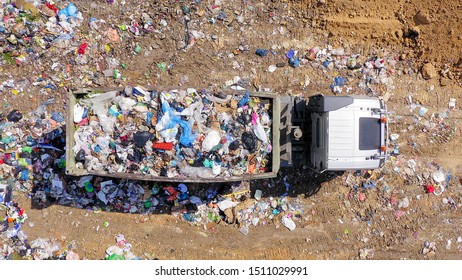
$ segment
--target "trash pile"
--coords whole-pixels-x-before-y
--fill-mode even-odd
[[[21,229],[28,217],[23,208],[22,209],[16,201],[9,201],[3,204],[0,203],[0,209],[5,210],[5,216],[0,223],[0,240],[2,244],[0,260],[15,259],[47,259],[51,257],[53,252],[59,249],[59,245],[55,244],[52,246],[40,238],[29,243],[27,234]]]
[[[66,163],[64,156],[65,145],[64,118],[60,113],[47,113],[47,107],[55,101],[51,99],[42,104],[33,112],[24,116],[15,110],[10,116],[17,115],[22,117],[16,119],[4,118],[0,124],[1,129],[0,146],[0,198],[2,203],[11,203],[14,193],[23,192],[31,196],[33,206],[40,208],[46,207],[52,203],[96,211],[112,211],[147,214],[154,213],[172,213],[189,222],[197,223],[218,222],[224,219],[228,222],[233,222],[226,214],[232,209],[225,208],[228,201],[225,191],[214,188],[194,187],[192,192],[186,184],[154,184],[142,181],[126,180],[105,178],[91,175],[79,177],[67,176],[64,171]],[[226,104],[233,107],[227,108],[216,102],[221,99],[206,92],[197,93],[196,102],[203,104],[205,114],[198,116],[197,134],[194,139],[202,138],[196,147],[182,147],[177,154],[188,156],[187,150],[194,150],[202,157],[201,170],[206,169],[213,174],[213,167],[219,157],[226,159],[226,153],[219,154],[226,148],[230,151],[230,146],[239,143],[237,156],[243,155],[248,157],[251,142],[240,143],[243,134],[252,135],[257,145],[253,152],[259,156],[267,156],[264,144],[255,134],[260,131],[252,129],[263,121],[267,144],[270,148],[270,113],[263,100],[246,95],[237,98],[233,95]],[[260,217],[260,224],[268,223],[263,220],[271,220],[281,212],[295,216],[299,214],[288,202],[288,197],[268,199],[260,199],[260,206],[243,209],[236,215],[234,222],[244,225],[257,224],[255,217]],[[173,100],[173,96],[182,92],[158,93],[160,102],[169,95],[171,103],[165,102],[165,108],[176,108],[175,110],[165,111],[159,114],[153,110],[153,114],[139,112],[134,109],[132,114],[123,115],[123,109],[113,106],[108,107],[108,112],[117,109],[121,116],[115,117],[118,122],[122,116],[129,118],[142,115],[144,118],[138,120],[139,127],[144,127],[155,130],[156,125],[167,116],[175,118],[174,112],[178,111],[182,104]],[[224,143],[206,146],[208,133],[214,129],[224,134]],[[169,128],[170,131],[178,129],[177,135],[172,139],[163,138],[162,131],[151,145],[160,139],[171,140],[172,150],[181,145],[181,126]],[[248,197],[249,189],[238,184],[231,192],[244,194]],[[133,130],[128,130],[132,132],[131,147],[142,149],[133,142],[139,140]],[[91,116],[88,109],[82,108],[88,119],[98,120],[98,116]],[[133,103],[133,96],[119,98]],[[208,160],[212,161],[212,166],[205,167]],[[233,166],[244,167],[244,161]],[[148,106],[137,101],[135,106]],[[188,102],[192,105],[195,99],[191,98]],[[137,93],[140,87],[131,91]],[[256,167],[263,162],[256,161]],[[211,149],[207,153],[201,149]],[[103,132],[103,128],[94,131]],[[152,119],[159,119],[156,124]],[[233,117],[238,118],[234,124]],[[191,105],[187,108],[198,108]],[[187,135],[193,137],[194,132]],[[120,145],[124,149],[129,146]],[[151,123],[146,122],[151,118]]]
[[[35,3],[22,0],[16,1],[1,1],[4,5],[0,12],[1,22],[0,29],[2,45],[2,54],[7,63],[13,63],[19,66],[28,62],[36,60],[45,50],[51,47],[56,47],[64,49],[68,47],[70,42],[74,35],[74,29],[82,24],[84,18],[75,5],[71,3],[60,9],[52,3]]]
[[[20,190],[28,192],[32,190],[33,184],[37,185],[42,184],[49,179],[50,171],[56,166],[62,169],[65,167],[65,161],[63,157],[65,144],[65,133],[61,128],[64,124],[64,116],[60,113],[54,113],[50,115],[46,111],[46,106],[52,103],[52,98],[39,106],[35,112],[28,114],[27,118],[23,118],[21,113],[16,110],[11,111],[7,120],[0,119],[0,184],[6,184],[14,190]]]
[[[406,156],[401,155],[390,158],[393,166],[393,171],[409,184],[415,184],[420,186],[428,193],[433,193],[436,195],[440,195],[444,190],[448,188],[453,177],[450,170],[446,170],[435,161],[425,164],[423,164],[415,159],[411,158],[409,160]]]
[[[28,218],[28,217],[23,208],[20,207],[18,203],[13,200],[5,203],[0,203],[0,209],[5,211],[5,216],[0,222],[0,253],[0,260],[80,260],[79,255],[73,250],[75,249],[74,242],[69,242],[68,246],[64,250],[57,240],[50,238],[38,238],[29,242],[27,234],[22,229],[22,227]],[[29,227],[33,227],[34,223],[29,221]]]
[[[4,210],[5,216],[0,223],[0,240],[3,244],[3,248],[1,248],[2,253],[0,256],[0,260],[12,258],[14,254],[18,255],[22,251],[26,254],[30,255],[31,252],[30,247],[27,243],[27,235],[21,229],[22,226],[27,219],[27,215],[23,209],[14,201],[10,201],[0,205],[0,209]]]
[[[104,178],[91,175],[79,177],[72,177],[64,178],[58,175],[52,180],[59,180],[59,182],[53,182],[49,190],[42,188],[36,191],[33,196],[33,202],[45,204],[50,201],[56,201],[57,204],[97,211],[103,210],[116,212],[137,213],[145,215],[156,213],[170,214],[194,225],[206,225],[210,223],[219,223],[223,221],[229,224],[238,224],[242,232],[247,235],[251,226],[274,224],[278,227],[281,223],[290,230],[294,230],[296,226],[295,221],[301,221],[304,208],[302,203],[296,199],[291,200],[284,194],[279,197],[262,197],[262,190],[256,190],[254,199],[250,199],[250,190],[247,182],[234,183],[228,188],[219,188],[212,186],[206,188],[193,184],[189,187],[184,183],[174,184],[165,183],[161,184],[130,180],[121,180],[117,179],[105,180]]]
[[[0,240],[2,244],[0,260],[11,260],[32,259],[36,260],[55,259],[79,259],[78,255],[69,248],[60,255],[57,252],[61,250],[61,246],[56,240],[47,238],[46,239],[40,238],[33,240],[29,242],[27,234],[21,229],[28,217],[24,210],[14,201],[10,201],[4,204],[0,204],[0,208],[5,207],[6,217],[1,221],[0,234]],[[28,226],[34,226],[31,221]]]
[[[115,238],[116,244],[107,248],[106,253],[105,259],[108,260],[140,260],[142,259],[136,256],[131,252],[132,246],[131,244],[126,241],[125,237],[121,234],[117,234]]]
[[[247,92],[243,95],[227,95],[217,96],[205,90],[200,91],[190,88],[186,90],[149,91],[141,87],[127,87],[123,90],[108,92],[87,98],[80,98],[74,108],[74,121],[78,127],[75,132],[73,150],[76,162],[76,168],[91,171],[105,171],[109,174],[116,173],[126,173],[147,175],[152,177],[187,178],[211,178],[237,176],[267,172],[271,167],[271,124],[272,106],[271,99],[252,96]]]
[[[274,224],[277,228],[282,224],[288,229],[292,231],[296,228],[296,221],[301,221],[304,209],[303,204],[296,199],[290,199],[284,195],[277,197],[262,197],[263,193],[261,190],[255,190],[254,199],[250,199],[250,190],[245,182],[234,184],[229,191],[219,193],[212,188],[207,190],[207,199],[202,196],[191,196],[190,201],[196,204],[196,208],[179,208],[183,211],[176,211],[171,213],[176,216],[181,216],[184,220],[196,225],[203,225],[205,229],[209,223],[219,223],[223,221],[228,224],[234,224],[238,225],[242,234],[248,235],[252,227]],[[202,203],[201,198],[205,200]]]
[[[70,77],[70,64],[63,61],[56,61],[56,59],[70,53],[74,50],[73,45],[78,27],[82,26],[83,20],[82,14],[74,4],[56,4],[51,1],[33,2],[22,0],[13,1],[4,0],[0,12],[0,53],[4,59],[0,60],[0,65],[15,65],[24,71],[32,68],[43,67],[49,71],[42,71],[37,75],[32,74],[28,76],[22,76],[18,79],[13,78],[0,82],[0,92],[5,92],[14,96],[35,90],[34,95],[38,93],[47,94],[61,86],[63,81],[67,81]],[[53,57],[50,62],[44,63],[43,57]]]
[[[281,224],[291,231],[296,230],[296,225],[295,221],[301,221],[303,210],[303,205],[296,200],[290,201],[287,196],[283,196],[276,198],[271,197],[256,200],[250,207],[237,211],[237,219],[241,227],[240,232],[245,235],[247,235],[251,226],[255,227],[261,225],[274,224],[277,228]]]

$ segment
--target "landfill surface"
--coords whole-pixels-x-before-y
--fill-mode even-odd
[[[462,156],[460,127],[462,94],[462,37],[459,26],[462,16],[462,3],[453,0],[436,3],[430,0],[369,2],[363,1],[200,1],[109,1],[37,2],[0,0],[0,100],[0,241],[1,259],[357,259],[460,259],[462,255],[462,238],[460,213],[462,204]],[[315,94],[335,95],[358,94],[383,98],[388,103],[390,132],[389,159],[384,169],[359,172],[329,172],[317,174],[304,167],[281,169],[278,178],[220,184],[194,184],[145,182],[93,176],[72,177],[65,174],[65,134],[68,89],[137,86],[183,89],[238,90],[269,92],[306,98]],[[213,172],[214,157],[212,164],[204,167]]]

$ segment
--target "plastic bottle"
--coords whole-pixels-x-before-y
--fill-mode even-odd
[[[262,195],[262,191],[260,190],[256,190],[255,193],[254,197],[257,201],[261,199]]]
[[[249,228],[247,226],[243,226],[240,230],[240,232],[246,236],[247,236],[249,232]]]
[[[448,188],[449,187],[449,183],[452,177],[452,173],[450,169],[446,175],[446,186],[444,187]]]
[[[214,161],[212,163],[212,174],[215,175],[219,175],[221,172],[221,164]]]
[[[124,257],[120,255],[113,253],[115,254],[112,254],[105,259],[107,260],[124,260]]]

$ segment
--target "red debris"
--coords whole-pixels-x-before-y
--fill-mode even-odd
[[[153,149],[164,150],[172,150],[173,148],[173,143],[163,142],[157,142],[155,143],[154,143],[152,147]]]
[[[434,193],[435,191],[435,187],[433,185],[429,184],[426,186],[426,189],[427,193]]]
[[[83,126],[88,124],[89,120],[89,118],[87,117],[83,119],[79,122],[79,126]]]
[[[88,44],[86,43],[82,43],[84,44],[81,44],[78,50],[79,55],[80,54],[84,54],[86,49],[88,46]]]
[[[58,14],[58,8],[53,5],[49,3],[46,3],[46,7],[47,7],[55,12],[55,14]]]

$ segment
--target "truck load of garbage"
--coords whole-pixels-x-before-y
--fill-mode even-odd
[[[134,179],[164,181],[223,181],[274,177],[279,166],[279,158],[274,162],[274,154],[278,155],[278,145],[274,145],[273,139],[279,139],[277,129],[273,129],[279,122],[278,99],[268,93],[235,92],[231,93],[192,89],[166,90],[147,89],[139,86],[133,88],[128,86],[120,89],[108,89],[78,90],[70,93],[69,100],[67,130],[67,173],[71,175],[81,175],[90,174]]]

